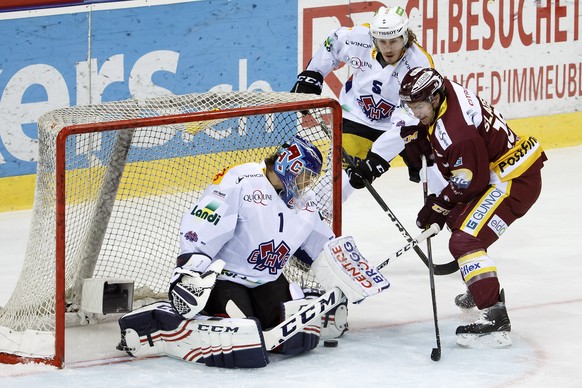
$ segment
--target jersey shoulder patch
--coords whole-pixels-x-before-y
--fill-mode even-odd
[[[231,167],[226,167],[228,168],[225,168],[215,175],[211,183],[216,185],[220,184],[223,178]]]
[[[224,169],[215,176],[212,182],[214,185],[218,185],[223,182],[228,182],[228,184],[238,184],[245,179],[250,178],[260,178],[265,177],[264,172],[260,164],[256,163],[246,163],[228,167]]]

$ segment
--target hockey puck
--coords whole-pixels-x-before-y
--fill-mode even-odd
[[[338,346],[338,341],[336,340],[325,340],[324,343],[324,347],[330,347],[334,348]]]

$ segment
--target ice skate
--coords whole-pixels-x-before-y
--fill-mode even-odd
[[[457,344],[463,347],[476,348],[503,348],[511,346],[512,343],[510,338],[511,324],[507,312],[504,300],[504,294],[502,290],[500,297],[499,302],[492,306],[482,310],[480,318],[476,321],[468,325],[460,326],[456,329],[457,340]]]

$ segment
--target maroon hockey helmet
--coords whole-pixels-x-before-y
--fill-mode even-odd
[[[444,95],[444,81],[442,76],[433,68],[425,68],[417,67],[410,70],[404,77],[402,81],[399,94],[402,101],[406,103],[425,101],[437,93]]]

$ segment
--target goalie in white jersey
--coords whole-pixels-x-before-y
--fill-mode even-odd
[[[353,158],[356,169],[352,168],[344,161],[346,175],[343,180],[343,193],[344,201],[354,189],[364,188],[364,179],[371,182],[388,170],[390,161],[404,150],[404,144],[400,136],[400,127],[419,124],[417,120],[408,116],[400,106],[399,91],[401,80],[410,69],[418,66],[427,67],[435,67],[432,58],[418,43],[415,35],[409,28],[409,19],[404,9],[397,6],[392,8],[380,7],[370,25],[362,25],[351,27],[340,27],[332,32],[311,59],[305,71],[300,73],[291,92],[321,94],[324,78],[332,71],[344,63],[351,67],[351,75],[342,88],[339,99],[343,109],[342,138],[343,149]],[[409,166],[410,179],[418,183],[420,166],[409,165],[405,153],[401,154]]]
[[[183,217],[180,228],[180,255],[177,260],[178,268],[187,262],[189,267],[206,269],[213,259],[222,259],[225,263],[204,309],[208,315],[226,314],[226,303],[232,299],[246,316],[253,316],[259,319],[264,330],[280,323],[280,303],[290,299],[288,282],[282,274],[288,259],[299,249],[306,253],[303,257],[315,259],[321,252],[324,244],[335,236],[330,227],[320,215],[307,190],[312,182],[318,177],[322,167],[322,155],[316,147],[296,136],[289,145],[260,163],[246,163],[232,167],[218,174],[197,203]]]
[[[358,251],[351,237],[337,238],[316,207],[310,189],[322,170],[322,153],[312,144],[295,135],[291,141],[261,163],[247,163],[228,168],[217,175],[201,197],[183,217],[180,226],[180,254],[170,282],[169,302],[159,302],[126,315],[119,320],[123,339],[117,348],[138,356],[152,351],[213,366],[236,367],[261,367],[269,362],[265,351],[276,350],[280,353],[293,355],[313,349],[318,345],[321,331],[321,317],[347,301],[356,303],[389,287],[389,283]],[[290,285],[283,274],[283,269],[292,255],[303,259],[312,269],[318,281],[329,292],[318,298],[304,299],[302,293],[292,295]],[[309,314],[303,312],[311,302]]]

